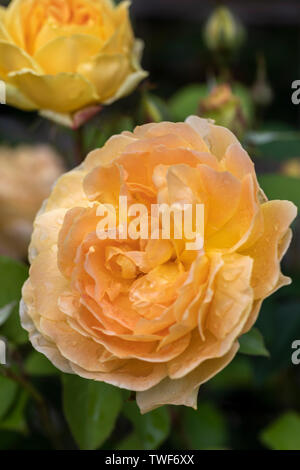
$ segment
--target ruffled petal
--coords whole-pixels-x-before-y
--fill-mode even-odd
[[[137,393],[137,403],[142,414],[146,413],[161,406],[169,404],[178,405],[185,405],[197,409],[197,398],[200,385],[207,381],[223,369],[234,357],[239,347],[238,343],[235,343],[229,352],[221,358],[211,359],[207,360],[191,373],[181,379],[173,380],[167,378],[157,385],[146,391]]]

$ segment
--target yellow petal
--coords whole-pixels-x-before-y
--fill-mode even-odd
[[[5,41],[0,41],[0,55],[1,59],[0,64],[0,76],[5,79],[11,72],[15,72],[24,69],[28,69],[38,71],[39,68],[32,58],[24,51],[17,46],[13,44],[9,43]]]
[[[99,165],[106,165],[110,163],[120,156],[125,150],[128,145],[136,141],[133,137],[122,134],[113,136],[109,139],[101,149],[97,149],[89,153],[89,154],[83,164],[86,170],[90,170],[94,168]]]
[[[158,364],[146,363],[143,361],[132,359],[133,360],[124,361],[122,366],[116,370],[109,373],[94,373],[88,372],[84,369],[74,364],[71,364],[73,371],[80,376],[89,379],[100,381],[111,384],[118,387],[130,390],[141,391],[147,390],[156,385],[163,379],[166,377],[166,368],[165,364]]]
[[[275,201],[267,202],[261,206],[264,218],[264,233],[252,247],[245,251],[245,254],[253,258],[254,261],[252,279],[252,284],[254,291],[255,299],[260,299],[265,297],[271,293],[278,283],[280,272],[280,257],[281,255],[279,247],[280,242],[288,230],[290,225],[296,216],[297,212],[296,206],[292,203],[288,201]]]
[[[60,353],[56,345],[51,341],[43,336],[37,328],[32,318],[32,301],[29,300],[26,294],[30,289],[30,283],[31,282],[27,281],[23,288],[23,298],[20,305],[20,315],[22,327],[29,333],[29,338],[32,344],[35,349],[43,354],[59,369],[63,372],[68,373],[72,373],[72,370],[70,366],[69,361],[64,358]]]
[[[6,83],[6,98],[7,104],[26,111],[30,111],[38,109],[38,107],[35,103],[22,93],[22,91],[10,83]]]
[[[62,73],[54,76],[50,75],[40,75],[30,70],[23,70],[19,72],[15,72],[10,75],[10,82],[21,89],[23,93],[27,96],[41,108],[47,110],[52,110],[63,113],[75,111],[99,100],[92,85],[83,77],[77,74]]]
[[[114,21],[116,30],[112,36],[106,42],[103,47],[103,53],[115,53],[122,52],[128,54],[133,45],[134,38],[130,22],[128,11],[129,2],[122,2],[117,8],[114,15]]]
[[[66,323],[62,321],[56,321],[54,322],[43,318],[41,321],[40,328],[43,335],[51,339],[56,345],[61,354],[73,364],[83,367],[86,371],[97,372],[104,372],[105,369],[101,360],[102,355],[106,352],[103,346],[95,342],[90,338],[85,337],[73,329]],[[119,360],[113,362],[112,369],[113,369],[121,365]]]
[[[113,163],[107,166],[99,166],[92,170],[86,177],[83,182],[84,190],[89,200],[96,200],[104,204],[113,204],[116,208],[119,203],[119,199],[123,177],[121,169],[118,165]]]
[[[13,42],[12,41],[11,37],[10,37],[5,25],[5,14],[6,10],[4,7],[0,6],[0,39],[1,41],[4,40],[9,42]]]
[[[231,144],[227,149],[224,160],[220,163],[224,165],[225,169],[241,180],[250,173],[253,177],[257,187],[258,185],[256,178],[255,168],[253,163],[248,154],[242,147],[240,144]]]
[[[20,47],[24,48],[25,44],[24,33],[22,21],[22,14],[21,16],[22,8],[23,3],[23,9],[26,9],[31,6],[31,2],[27,2],[27,6],[23,0],[13,0],[6,9],[5,16],[5,25],[8,32],[12,38],[16,45],[20,46]]]
[[[157,385],[143,392],[138,392],[136,397],[138,405],[142,414],[146,413],[161,406],[168,404],[189,406],[195,409],[197,408],[197,398],[200,385],[206,382],[224,368],[234,357],[239,347],[237,342],[227,354],[220,358],[207,360],[191,373],[181,379],[173,380],[169,378],[165,379]]]
[[[58,268],[56,259],[57,255],[57,251],[55,247],[53,247],[40,253],[34,260],[30,270],[30,277],[35,297],[35,307],[40,316],[52,320],[58,321],[63,319],[63,314],[58,308],[58,299],[60,295],[67,287],[67,282],[60,272]]]
[[[210,132],[207,138],[210,144],[210,149],[213,154],[220,160],[224,157],[230,145],[235,144],[240,145],[239,141],[232,132],[228,129],[224,127],[209,124]]]
[[[62,72],[75,73],[78,71],[78,66],[89,59],[100,51],[103,42],[98,38],[92,36],[76,34],[69,37],[61,36],[53,40],[37,51],[33,56],[35,60],[43,69],[48,74],[57,74]]]
[[[100,102],[104,102],[115,95],[127,76],[131,73],[131,66],[127,57],[122,54],[100,54],[89,62],[81,64],[78,68],[78,72],[85,77],[92,83],[93,83],[98,93]]]
[[[206,326],[216,338],[225,338],[240,322],[243,314],[248,307],[252,307],[253,297],[253,293],[251,285],[251,279],[253,260],[249,257],[233,254],[234,255],[223,256],[224,264],[220,270],[216,277],[214,288],[214,295],[209,310],[206,322]]]
[[[260,236],[261,232],[261,226],[259,216],[260,207],[256,199],[254,184],[252,176],[249,174],[242,180],[240,198],[233,214],[231,213],[231,219],[218,231],[211,235],[207,241],[207,249],[223,249],[232,251],[237,249],[242,245],[246,243],[248,239],[252,235],[252,231],[256,230]]]
[[[67,209],[56,209],[51,211],[42,213],[36,217],[34,224],[34,230],[32,236],[30,252],[30,262],[32,263],[34,259],[40,252],[45,251],[50,249],[57,244],[58,235],[63,223],[64,218],[67,211]]]
[[[67,209],[78,206],[85,207],[89,205],[89,202],[83,190],[83,180],[86,174],[86,172],[80,169],[76,169],[63,175],[58,179],[49,198],[46,203],[45,207],[45,211],[49,211],[54,209],[63,208]]]
[[[139,83],[143,80],[149,75],[146,71],[141,70],[136,72],[129,74],[113,96],[112,98],[107,99],[102,103],[105,104],[111,104],[119,99],[128,95],[133,91],[135,90]]]

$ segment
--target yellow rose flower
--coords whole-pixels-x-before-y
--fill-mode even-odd
[[[32,224],[36,214],[45,198],[49,196],[53,184],[58,177],[62,174],[64,170],[58,155],[48,146],[40,145],[35,147],[27,146],[21,146],[15,149],[4,147],[0,147],[0,175],[1,179],[0,192],[0,254],[18,258],[25,258],[27,255],[28,247],[32,231]]]
[[[165,404],[181,404],[196,407],[199,386],[208,380],[229,363],[238,351],[238,337],[249,330],[255,322],[263,300],[278,288],[289,283],[290,279],[281,274],[280,261],[291,241],[290,225],[296,215],[296,207],[289,201],[268,201],[258,185],[253,163],[234,135],[229,130],[197,117],[189,117],[185,123],[170,123],[148,124],[112,137],[103,148],[91,152],[81,166],[61,177],[36,220],[30,250],[30,277],[24,286],[21,313],[22,323],[36,349],[44,354],[62,371],[105,382],[137,392],[137,403],[143,413]],[[188,252],[184,242],[174,237],[167,239],[100,239],[98,231],[98,210],[106,203],[120,211],[120,195],[146,206],[157,203],[205,204],[204,247]]]
[[[142,47],[142,43],[134,38],[128,13],[129,2],[125,1],[116,7],[112,0],[12,0],[7,8],[0,7],[0,78],[7,83],[7,104],[26,110],[40,110],[48,117],[70,126],[74,125],[82,120],[74,117],[75,113],[87,107],[92,115],[97,104],[108,104],[130,93],[147,74],[141,68],[139,64]]]

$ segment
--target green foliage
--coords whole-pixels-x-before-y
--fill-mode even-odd
[[[163,442],[167,438],[170,431],[170,419],[168,411],[166,407],[161,407],[144,415],[141,414],[135,402],[127,402],[124,407],[123,412],[129,421],[130,420],[134,428],[134,433],[130,435],[130,440],[121,442],[121,447],[125,448],[124,445],[128,445],[138,447],[145,450],[152,449],[157,449]]]
[[[272,297],[263,302],[263,306],[256,324],[263,336],[268,349],[270,353],[270,358],[262,358],[256,362],[254,371],[256,379],[259,383],[263,383],[271,375],[278,374],[283,369],[291,366],[291,356],[292,352],[291,345],[294,340],[300,338],[300,302],[298,300],[286,300],[284,303],[277,301]]]
[[[179,121],[184,121],[189,115],[193,115],[198,114],[199,103],[201,98],[205,98],[208,94],[208,90],[206,85],[194,84],[186,87],[180,90],[173,96],[169,102],[170,111],[171,111],[173,119]]]
[[[263,356],[269,357],[269,353],[265,346],[263,336],[257,328],[252,328],[249,332],[241,336],[239,340],[240,346],[239,353],[245,354]]]
[[[25,415],[25,411],[28,400],[28,394],[25,390],[20,390],[17,397],[8,413],[4,417],[2,421],[0,421],[0,430],[13,431],[23,433],[27,433],[27,425]]]
[[[58,369],[56,369],[48,359],[42,354],[36,351],[32,351],[27,358],[25,362],[25,371],[28,375],[35,376],[41,376],[58,375],[59,373]]]
[[[27,342],[28,335],[23,329],[20,324],[19,313],[19,301],[21,297],[21,290],[24,283],[28,276],[28,269],[24,264],[5,257],[0,257],[0,283],[1,287],[0,294],[0,326],[0,335],[2,335],[15,344],[22,344]]]
[[[300,205],[300,193],[299,188],[300,184],[300,180],[299,178],[278,174],[267,174],[259,176],[259,181],[262,188],[269,199],[276,199],[289,200],[293,202],[299,209]]]
[[[249,132],[246,137],[246,141],[255,147],[255,153],[259,158],[274,164],[300,155],[300,133],[296,128],[282,123],[269,123],[260,127],[259,131]]]
[[[142,100],[139,121],[143,123],[146,122],[155,122],[157,123],[163,121],[170,121],[170,113],[166,103],[159,97],[155,95],[149,93],[145,93]]]
[[[209,449],[226,447],[228,438],[228,433],[225,420],[221,412],[210,402],[206,402],[198,404],[198,408],[196,411],[189,408],[185,408],[183,416],[183,431],[190,449],[196,450],[199,449]]]
[[[0,308],[1,308],[19,299],[20,299],[22,286],[28,276],[28,271],[27,267],[23,264],[6,257],[0,256],[0,280],[1,284],[0,297]]]
[[[100,382],[89,380],[73,375],[62,375],[63,389],[63,404],[65,416],[68,422],[72,434],[80,449],[89,450],[96,449],[102,445],[109,436],[113,430],[122,405],[122,395],[120,390],[110,385]]]
[[[281,416],[273,422],[265,429],[261,432],[260,438],[263,444],[267,447],[273,450],[300,450],[300,414],[295,412],[287,412]]]
[[[169,101],[169,106],[173,119],[179,121],[184,121],[189,115],[199,115],[199,110],[200,102],[209,95],[210,90],[208,85],[198,84],[193,84],[185,87],[178,91]],[[253,121],[254,115],[254,105],[248,90],[242,85],[238,83],[234,83],[231,88],[234,96],[238,99],[244,118],[249,125]],[[232,115],[235,115],[236,109],[235,103],[232,109],[232,103],[230,103],[224,107],[223,111],[217,111],[209,117],[215,120],[217,124],[226,125],[226,122],[230,123],[232,119]],[[220,118],[222,122],[218,122],[218,117]]]
[[[16,383],[9,379],[5,377],[0,375],[0,428],[1,426],[1,421],[5,416],[14,402],[17,392],[18,387],[17,387]]]
[[[16,306],[16,302],[14,301],[9,304],[6,305],[0,309],[0,326],[4,324],[9,317],[13,311],[15,306]]]
[[[220,391],[229,390],[233,388],[239,389],[240,388],[251,388],[253,381],[254,377],[253,370],[249,358],[243,356],[237,355],[234,359],[229,365],[213,378],[209,381],[209,388],[217,391],[220,390]]]

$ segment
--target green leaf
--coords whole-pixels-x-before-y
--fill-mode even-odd
[[[267,447],[273,450],[300,450],[300,414],[295,412],[287,412],[280,417],[272,423],[261,433],[260,438],[261,442]]]
[[[5,417],[0,423],[0,430],[15,431],[25,433],[27,430],[27,426],[25,416],[25,410],[28,400],[28,393],[25,391],[21,391],[18,397],[16,402],[9,413]]]
[[[168,108],[166,103],[159,97],[149,93],[146,93],[143,98],[141,104],[142,108],[141,113],[141,117],[144,123],[149,121],[158,123],[162,121],[166,121],[170,120],[170,116]]]
[[[28,276],[28,269],[25,265],[21,263],[6,257],[0,256],[0,283],[1,287],[0,294],[0,308],[2,308],[8,304],[12,302],[17,301],[21,298],[21,290],[24,283]]]
[[[126,437],[115,447],[119,450],[142,450],[144,449],[140,438],[137,434],[136,432],[133,432]]]
[[[298,207],[300,207],[300,190],[299,192],[300,179],[299,178],[278,174],[268,174],[259,176],[259,181],[262,188],[269,199],[276,199],[289,200],[293,202]]]
[[[257,323],[258,328],[262,332],[263,336],[271,355],[268,359],[262,358],[258,361],[253,361],[256,382],[261,385],[273,374],[280,374],[281,371],[291,366],[291,355],[293,351],[291,346],[295,338],[299,337],[300,327],[300,302],[286,299],[285,302],[279,301],[281,295],[280,292],[267,299],[264,302]]]
[[[59,372],[46,357],[42,354],[36,351],[32,351],[28,357],[25,363],[25,372],[30,375],[35,376],[42,376],[57,375]]]
[[[13,403],[15,399],[17,392],[18,387],[16,383],[9,379],[1,375],[0,376],[0,421],[1,421],[8,411]]]
[[[269,357],[270,355],[268,351],[265,346],[263,336],[257,328],[252,328],[250,331],[239,338],[240,347],[239,352],[243,354],[263,356]]]
[[[4,324],[0,329],[0,333],[7,339],[16,345],[20,345],[25,344],[28,340],[28,334],[22,327],[20,322],[19,309],[19,301],[15,307],[14,307],[12,312]]]
[[[81,450],[92,450],[101,446],[110,435],[114,428],[115,423],[122,406],[122,398],[121,391],[115,387],[104,383],[84,379],[74,375],[63,375],[62,379],[63,383],[63,400],[64,412],[73,436]]]
[[[299,155],[300,149],[300,132],[294,128],[281,123],[269,123],[264,125],[260,131],[252,131],[247,134],[245,139],[248,144],[256,146],[256,152],[258,156],[268,160],[280,162]]]
[[[14,301],[1,308],[0,309],[0,326],[3,325],[8,318],[12,312],[15,306],[16,306],[16,302]]]
[[[231,363],[214,377],[209,381],[209,388],[212,388],[214,390],[224,390],[236,388],[250,388],[254,380],[254,376],[249,357],[237,355]]]
[[[135,432],[139,437],[142,445],[142,449],[149,450],[157,449],[168,436],[170,431],[170,419],[168,411],[166,407],[161,407],[144,415],[141,414],[135,402],[127,402],[124,407],[123,411],[128,420],[130,420],[134,426]]]
[[[0,257],[0,283],[1,287],[0,294],[0,308],[3,309],[3,308],[13,304],[12,309],[6,320],[1,327],[0,332],[2,335],[15,344],[22,344],[28,341],[28,335],[22,328],[20,324],[19,313],[19,301],[21,297],[21,290],[24,283],[28,276],[28,269],[26,265],[6,257]]]
[[[174,120],[183,121],[190,115],[198,114],[198,109],[200,100],[208,95],[208,89],[207,85],[202,85],[194,84],[183,88],[176,93],[171,99],[169,103],[169,106]]]
[[[188,442],[189,448],[195,450],[207,449],[224,447],[227,441],[228,435],[226,423],[222,414],[213,404],[206,402],[199,405],[197,411],[190,408],[184,409],[183,424],[184,433]]]

